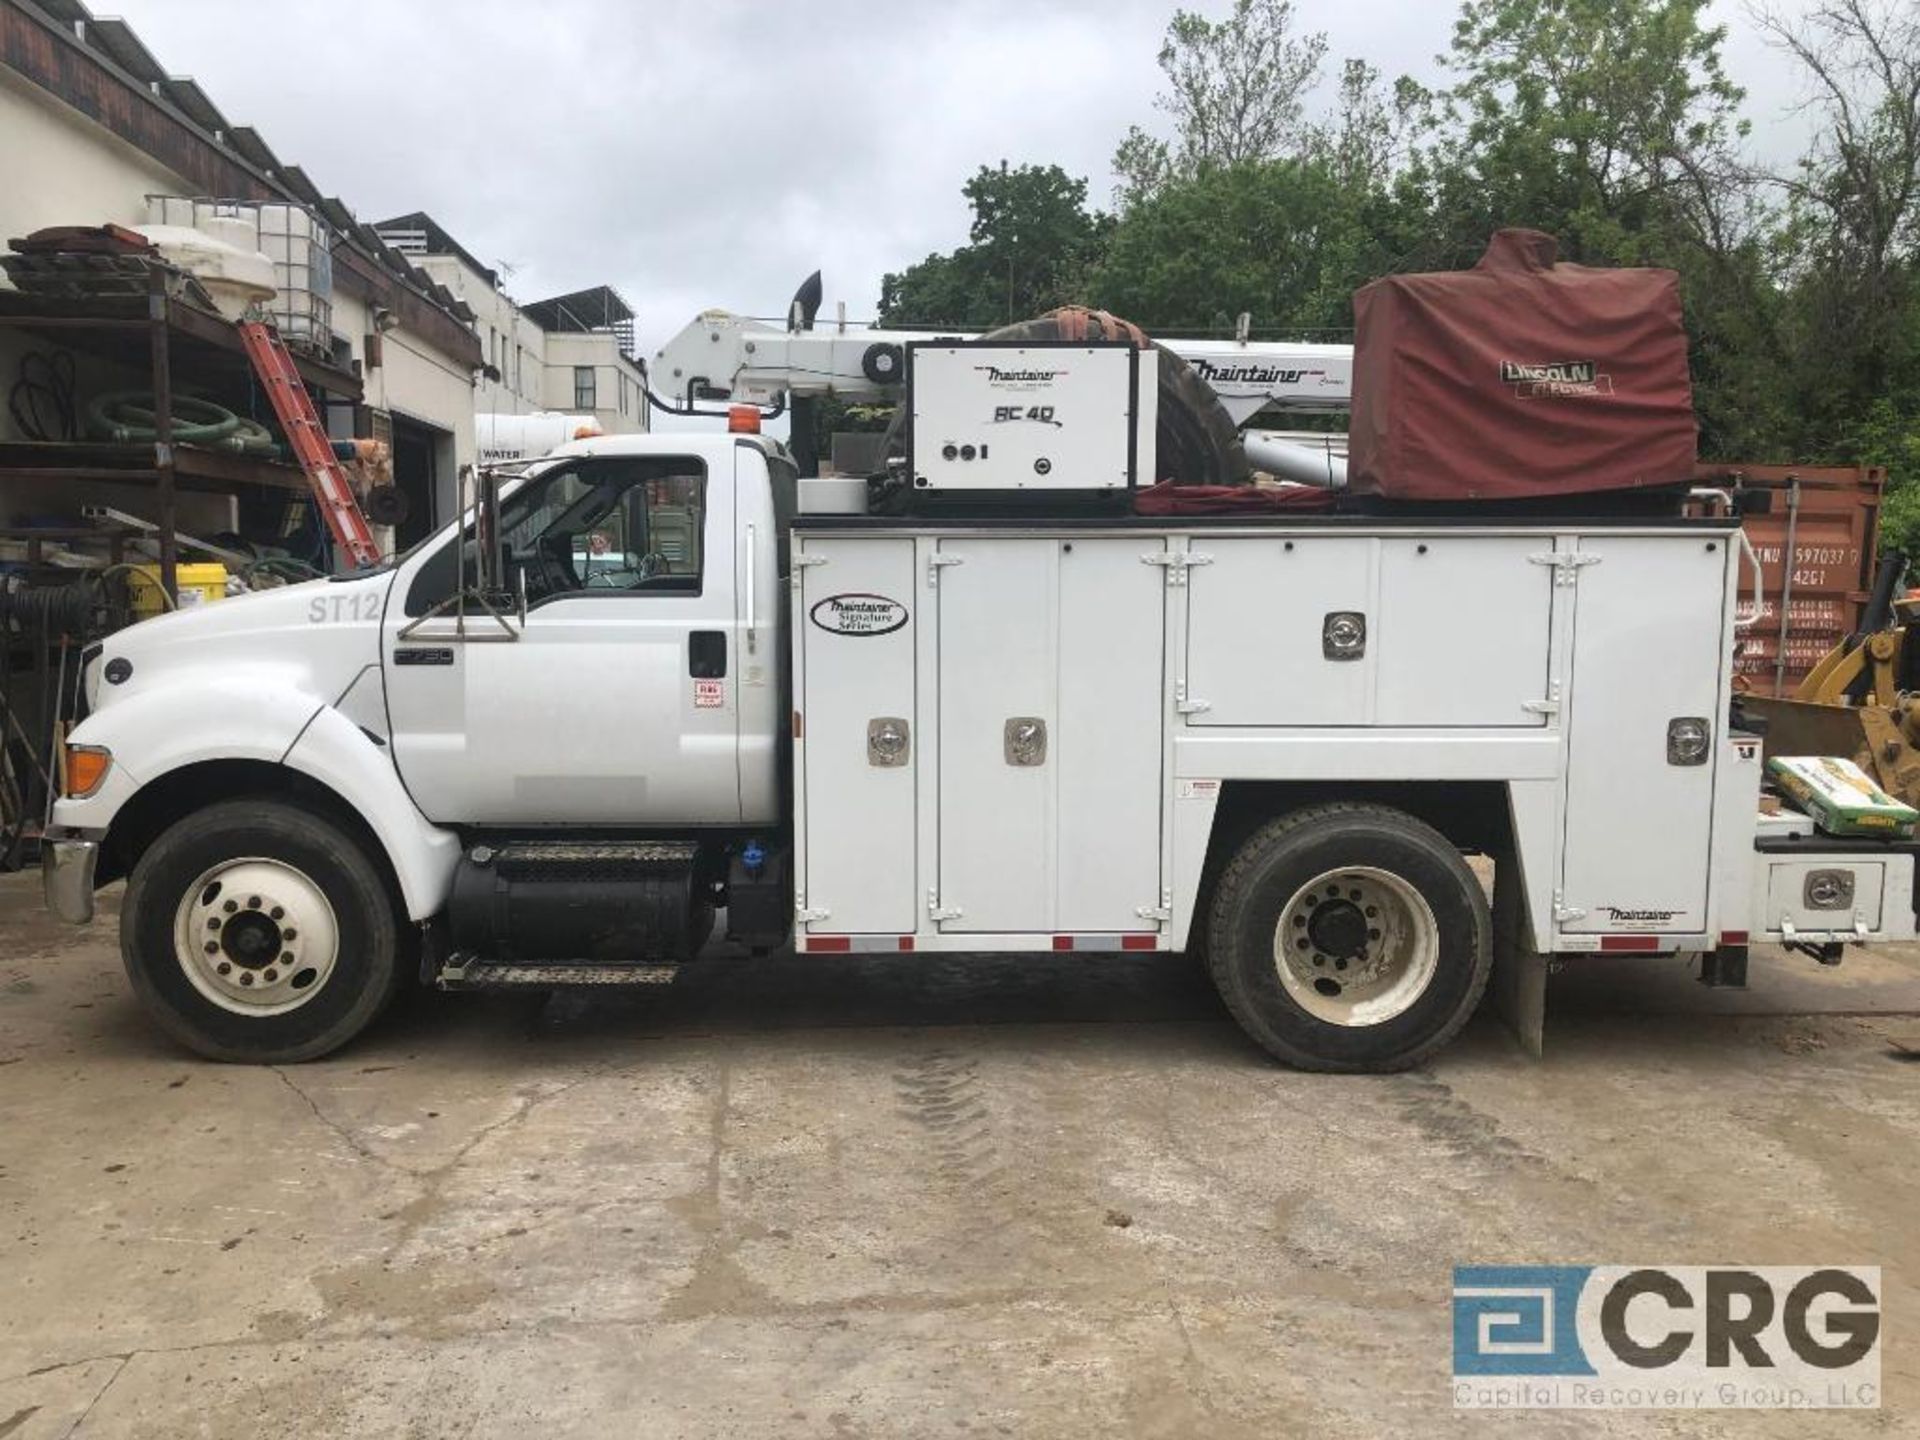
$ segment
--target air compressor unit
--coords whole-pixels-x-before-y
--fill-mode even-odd
[[[1070,495],[1124,499],[1137,486],[1150,483],[1157,421],[1157,376],[1152,355],[1128,343],[1030,342],[1016,343],[923,342],[907,346],[907,403],[911,420],[911,466],[914,490],[927,496],[1010,497],[1026,494],[1057,500]]]

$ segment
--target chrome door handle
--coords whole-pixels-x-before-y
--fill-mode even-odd
[[[909,722],[902,717],[884,716],[870,719],[867,730],[867,750],[870,765],[883,768],[898,768],[907,765],[911,752],[911,736]]]
[[[1018,767],[1036,767],[1045,763],[1048,745],[1046,721],[1041,717],[1017,716],[1006,719],[1003,729],[1003,751],[1006,764]]]

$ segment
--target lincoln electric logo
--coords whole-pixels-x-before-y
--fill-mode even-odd
[[[978,372],[986,373],[990,384],[1042,384],[1049,383],[1059,376],[1070,372],[1062,370],[1024,369],[1005,369],[992,365],[978,365],[973,368]]]
[[[1614,389],[1611,376],[1598,371],[1597,362],[1589,361],[1518,362],[1504,359],[1498,367],[1501,381],[1511,387],[1519,398],[1593,396],[1611,395]]]
[[[1201,377],[1216,387],[1224,384],[1269,387],[1277,385],[1299,385],[1312,378],[1318,377],[1324,380],[1326,370],[1290,368],[1252,362],[1220,364],[1199,357],[1191,363]]]
[[[1465,1265],[1454,1268],[1452,1297],[1453,1399],[1459,1408],[1788,1409],[1880,1407],[1881,1289],[1878,1267]]]

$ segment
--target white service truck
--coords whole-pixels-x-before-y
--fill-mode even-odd
[[[273,1062],[321,1056],[360,1032],[402,984],[552,986],[666,981],[697,957],[718,913],[742,943],[811,954],[966,952],[1201,952],[1232,1014],[1269,1053],[1302,1067],[1359,1070],[1415,1064],[1456,1033],[1498,970],[1503,1006],[1537,1045],[1546,971],[1558,956],[1699,952],[1705,980],[1739,982],[1749,943],[1784,941],[1832,961],[1843,944],[1914,936],[1914,846],[1827,840],[1798,818],[1760,815],[1761,741],[1730,721],[1736,605],[1745,566],[1735,518],[1501,513],[1140,517],[1111,504],[1149,476],[1153,387],[1112,348],[928,345],[907,354],[910,448],[903,514],[821,513],[785,450],[760,434],[652,434],[580,440],[487,494],[476,510],[381,569],[160,617],[114,635],[86,655],[87,716],[72,733],[43,862],[50,905],[69,921],[90,919],[96,886],[126,876],[120,939],[131,982],[165,1029],[206,1056]],[[1493,903],[1468,856],[1494,862]]]

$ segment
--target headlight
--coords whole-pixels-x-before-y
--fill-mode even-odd
[[[1679,717],[1670,721],[1667,731],[1667,759],[1669,764],[1680,766],[1699,766],[1707,761],[1712,730],[1707,720],[1700,717]]]

